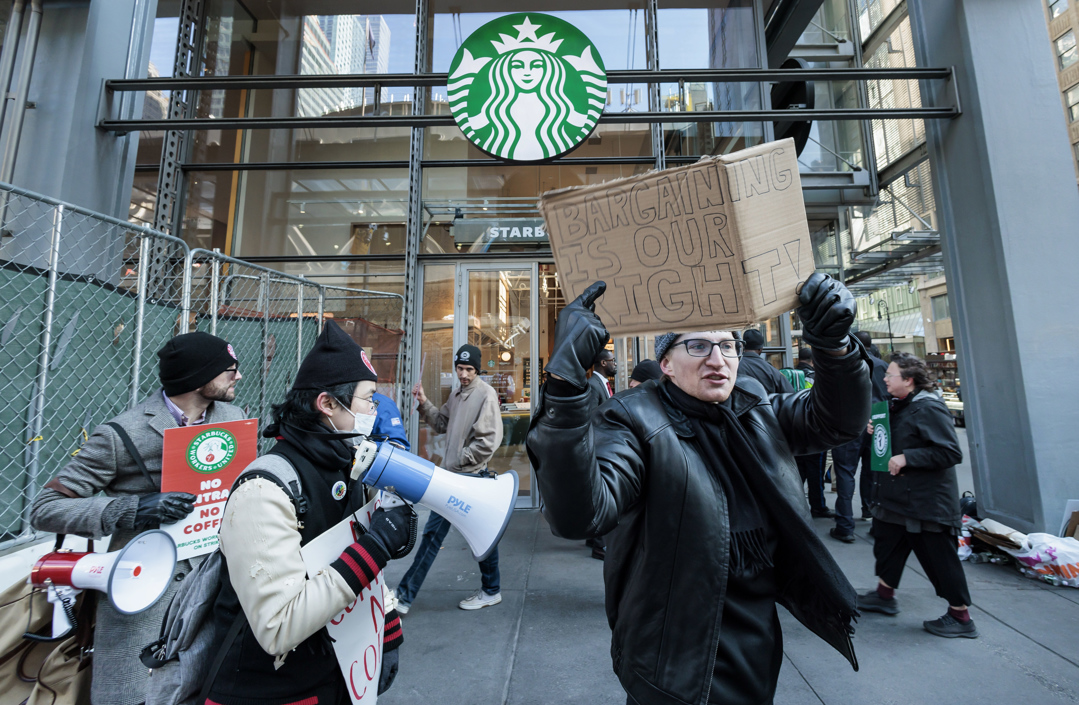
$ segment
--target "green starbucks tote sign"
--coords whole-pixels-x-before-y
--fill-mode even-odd
[[[887,401],[873,403],[871,409],[871,421],[873,428],[870,465],[872,471],[883,472],[888,472],[888,463],[892,456],[891,449],[891,439],[889,409]]]
[[[450,66],[448,82],[448,99],[452,115],[468,139],[488,154],[511,161],[530,162],[552,159],[571,150],[587,138],[594,128],[606,102],[607,84],[604,66],[596,48],[580,30],[561,19],[540,13],[516,13],[499,18],[480,27],[461,45]]]

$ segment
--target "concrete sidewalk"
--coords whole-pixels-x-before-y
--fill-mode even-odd
[[[538,511],[516,513],[500,546],[503,603],[474,612],[460,611],[456,603],[480,586],[479,570],[461,536],[452,530],[405,622],[400,674],[393,688],[379,700],[386,705],[439,703],[445,705],[580,703],[623,705],[626,697],[610,669],[610,633],[603,609],[602,562],[592,559],[584,544],[555,538]],[[945,640],[924,632],[921,621],[938,617],[946,610],[913,556],[897,594],[903,611],[896,617],[868,614],[859,621],[854,641],[861,668],[856,674],[842,657],[779,608],[783,629],[785,658],[775,702],[782,705],[825,704],[830,705],[973,703],[980,705],[1023,703],[1079,703],[1079,589],[1057,588],[1024,578],[1009,566],[965,564],[974,603],[971,613],[982,635],[978,640]],[[876,586],[868,522],[858,522],[856,544],[841,544],[826,536],[833,521],[817,519],[814,526],[860,593]],[[393,561],[386,571],[393,587],[412,560]]]

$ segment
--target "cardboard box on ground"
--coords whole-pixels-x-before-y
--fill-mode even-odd
[[[566,301],[574,299],[595,280],[605,280],[607,288],[596,309],[612,336],[683,330],[737,329],[772,317],[797,307],[796,286],[815,270],[793,139],[787,139],[716,157],[706,157],[697,163],[589,186],[544,193],[540,201]]]

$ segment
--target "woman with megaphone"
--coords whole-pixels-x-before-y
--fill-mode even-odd
[[[758,381],[737,374],[743,344],[734,330],[672,332],[656,336],[655,355],[664,376],[618,394],[596,410],[590,401],[584,372],[609,337],[593,306],[606,287],[598,281],[559,314],[547,373],[526,441],[544,503],[544,512],[555,534],[573,540],[606,534],[605,588],[615,671],[632,704],[685,702],[763,705],[773,701],[783,655],[777,603],[858,667],[851,640],[857,595],[814,531],[793,455],[819,452],[858,437],[869,415],[870,383],[865,351],[848,333],[856,311],[855,299],[841,283],[817,272],[799,290],[804,340],[817,348],[816,384],[810,390],[769,396]]]
[[[327,568],[310,575],[299,550],[366,504],[364,486],[351,478],[354,447],[371,433],[375,415],[376,372],[362,349],[332,321],[328,322],[298,371],[295,382],[282,403],[273,407],[274,422],[263,433],[278,440],[269,454],[256,460],[244,472],[245,481],[231,494],[221,523],[220,548],[228,569],[213,612],[218,637],[226,636],[242,611],[248,622],[228,648],[208,692],[207,701],[223,705],[249,705],[306,702],[325,705],[350,703],[349,693],[325,625],[352,604],[390,560],[408,554],[416,537],[415,514],[408,505],[373,512],[369,530],[353,542]],[[399,616],[391,609],[386,612],[379,693],[388,688],[397,670],[397,648],[403,640]],[[280,463],[287,463],[301,481],[289,491],[275,481]]]

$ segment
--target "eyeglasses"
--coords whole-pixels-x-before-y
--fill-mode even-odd
[[[239,374],[238,366],[234,366],[223,371],[226,373],[229,373],[230,375],[235,376]]]
[[[883,376],[885,379],[890,378],[901,378],[903,374],[897,374],[887,373]]]
[[[744,342],[740,340],[726,340],[715,342],[705,339],[691,339],[677,342],[685,347],[689,356],[705,358],[710,356],[714,347],[719,347],[721,355],[728,358],[741,358],[744,348]]]
[[[373,399],[366,399],[360,398],[360,400],[365,402],[370,405],[373,412],[377,412],[379,402]],[[343,403],[340,399],[337,399],[338,403],[342,405],[344,408],[351,409],[351,404],[347,404]],[[353,396],[354,401],[357,397]]]

